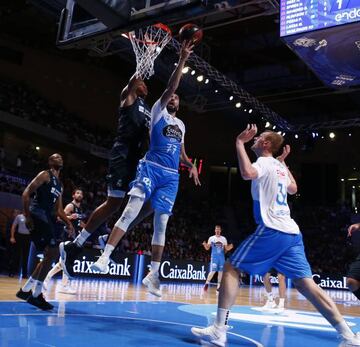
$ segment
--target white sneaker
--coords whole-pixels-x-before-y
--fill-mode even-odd
[[[229,328],[228,326],[221,327],[217,327],[215,324],[205,328],[201,328],[193,327],[191,328],[191,332],[196,336],[201,338],[201,339],[211,343],[211,344],[222,347],[225,347],[227,341],[227,337],[226,333]]]
[[[161,297],[160,284],[160,282],[158,276],[150,273],[142,280],[142,282],[147,288],[149,292],[150,293],[158,297]]]
[[[276,305],[276,306],[272,311],[276,314],[281,314],[285,311],[285,307],[284,306]]]
[[[91,265],[90,269],[93,271],[98,271],[96,272],[104,273],[107,271],[109,262],[110,262],[109,258],[103,255],[101,255],[97,261]]]
[[[65,284],[67,285],[60,285],[58,289],[56,290],[60,293],[66,294],[73,295],[77,294],[77,292],[73,287],[72,288],[70,284]]]
[[[267,311],[275,309],[276,307],[277,306],[275,301],[273,299],[272,301],[268,300],[267,300],[264,306],[263,306],[260,308],[264,311]]]
[[[352,338],[348,339],[343,338],[341,343],[340,343],[339,347],[347,347],[360,346],[360,332],[357,332]]]

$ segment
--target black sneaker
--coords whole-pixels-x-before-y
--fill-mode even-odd
[[[73,268],[74,262],[78,255],[82,252],[82,248],[76,245],[75,242],[71,242],[67,241],[68,242],[61,242],[59,245],[60,257],[60,261],[63,270],[68,277],[73,278],[74,274]]]
[[[42,293],[39,296],[35,297],[31,295],[28,299],[27,301],[28,303],[41,309],[42,310],[50,310],[54,308],[54,306],[45,300],[45,299]]]
[[[21,287],[20,290],[16,293],[16,297],[23,300],[27,301],[30,296],[32,296],[32,292],[31,290],[29,291],[23,291]]]

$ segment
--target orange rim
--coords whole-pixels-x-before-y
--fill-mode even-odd
[[[172,36],[172,33],[170,28],[166,25],[162,23],[157,23],[152,25],[150,25],[156,28],[160,29],[166,32],[171,36]],[[158,45],[159,43],[160,42],[152,41],[141,40],[135,37],[133,39],[139,42],[143,43],[147,45]],[[128,37],[129,40],[130,38],[130,34],[129,32],[124,34]]]

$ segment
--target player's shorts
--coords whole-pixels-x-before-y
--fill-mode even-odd
[[[225,261],[225,257],[212,257],[210,261],[210,271],[216,272],[219,271],[223,271],[223,269]]]
[[[41,252],[47,247],[57,247],[58,243],[57,242],[57,238],[55,224],[55,219],[47,214],[45,210],[39,209],[35,209],[37,210],[32,210],[30,214],[34,224],[34,228],[30,231],[31,241],[33,241],[37,251]]]
[[[126,194],[129,189],[130,182],[134,179],[136,172],[136,167],[138,162],[137,158],[129,159],[129,148],[123,144],[116,142],[110,151],[109,160],[108,173],[106,177],[108,188],[108,196],[118,198],[123,198]]]
[[[129,185],[132,187],[139,187],[143,189],[145,193],[145,200],[150,199],[153,209],[167,214],[171,214],[176,199],[179,182],[179,175],[177,170],[169,169],[145,160],[140,160],[137,169],[136,179]],[[131,195],[131,190],[129,194]]]
[[[352,278],[360,281],[360,253],[355,260],[355,261],[350,264],[349,269],[347,275],[348,278]]]
[[[255,232],[239,245],[231,257],[230,262],[234,267],[253,275],[257,274],[262,275],[268,272],[271,268],[275,268],[279,272],[292,279],[301,278],[311,278],[312,274],[311,269],[306,257],[301,233],[297,234],[289,234],[272,229],[259,225]]]

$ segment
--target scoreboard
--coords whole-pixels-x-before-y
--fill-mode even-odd
[[[280,36],[285,36],[312,31],[354,22],[360,21],[360,0],[281,0],[280,13]]]

